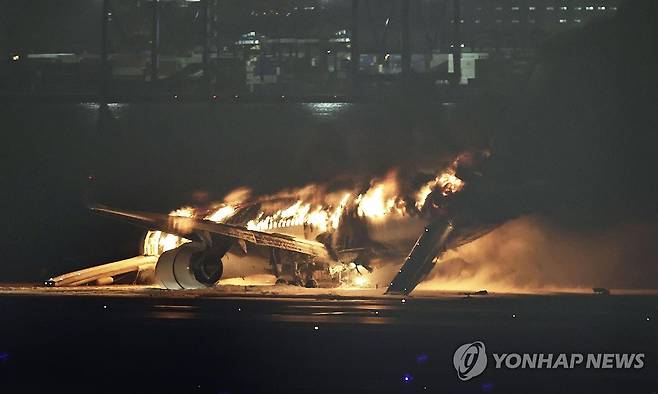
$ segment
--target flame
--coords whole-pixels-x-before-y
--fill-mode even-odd
[[[188,239],[160,231],[149,230],[145,236],[143,250],[144,255],[158,256],[167,251],[175,248],[183,244],[191,241]],[[235,213],[235,206],[223,204],[212,213],[204,217],[204,219],[216,222],[223,222]],[[195,208],[191,207],[183,207],[169,213],[170,217],[194,218],[198,215]],[[232,202],[236,195],[235,193],[239,191],[241,195],[245,195],[245,189],[238,189],[228,194],[227,198],[232,196]]]
[[[449,194],[453,194],[461,190],[464,186],[464,182],[459,178],[455,174],[455,169],[450,169],[450,170],[440,175],[437,181],[441,188],[443,196],[447,196]]]
[[[169,213],[169,216],[179,217],[192,218],[195,216],[195,209],[192,207],[183,207]]]
[[[368,279],[364,276],[360,275],[356,277],[355,277],[352,283],[355,287],[368,287],[370,283]]]
[[[335,229],[339,226],[340,219],[346,207],[351,196],[351,193],[345,193],[344,197],[341,200],[338,206],[330,216],[329,221],[331,228]]]
[[[395,204],[395,200],[392,198],[384,198],[384,185],[379,185],[360,196],[357,200],[358,206],[357,212],[362,216],[373,218],[383,218],[386,214],[390,212]]]
[[[208,215],[203,219],[219,223],[221,223],[232,216],[236,211],[235,207],[231,205],[224,205],[217,209],[214,213]]]
[[[204,211],[188,206],[172,211],[169,215],[174,217],[197,218],[222,223],[237,215],[242,206],[252,206],[256,203],[260,204],[261,210],[256,214],[242,219],[238,214],[239,220],[245,220],[247,229],[259,231],[277,231],[284,228],[303,226],[305,235],[312,236],[338,228],[344,213],[353,212],[362,217],[375,221],[382,221],[393,216],[402,216],[409,213],[416,214],[423,209],[425,201],[432,191],[439,190],[445,196],[459,192],[464,186],[464,182],[455,175],[459,157],[445,169],[416,191],[409,194],[401,195],[396,171],[391,171],[382,179],[373,180],[365,191],[343,190],[337,192],[325,193],[326,187],[320,184],[311,184],[298,189],[285,190],[273,195],[251,198],[251,189],[243,188],[235,189],[227,194],[221,203],[209,211]],[[190,241],[183,238],[157,231],[149,231],[144,242],[144,253],[156,255]],[[412,201],[415,205],[414,209],[408,210],[407,201]]]
[[[239,204],[249,199],[251,193],[251,189],[242,187],[233,190],[227,194],[224,198],[224,203],[228,205],[232,205],[234,206]]]
[[[420,210],[424,205],[425,201],[430,193],[434,190],[438,188],[441,190],[442,195],[447,196],[451,194],[459,192],[464,186],[464,182],[456,176],[457,159],[448,168],[438,175],[432,180],[423,185],[416,195],[416,207]]]
[[[299,200],[284,209],[276,211],[274,214],[266,216],[261,212],[255,220],[250,220],[247,224],[247,229],[262,231],[283,227],[302,226],[310,226],[321,232],[325,232],[329,228],[331,215],[329,211],[322,206],[317,206],[313,207],[311,203],[305,203]]]
[[[160,231],[151,231],[153,230],[147,232],[144,242],[143,255],[158,256],[167,251],[175,248],[185,243],[190,242],[190,240],[172,234],[168,234]]]
[[[391,171],[382,181],[377,181],[373,182],[370,188],[363,194],[359,196],[355,202],[357,205],[357,213],[361,216],[376,220],[381,220],[387,215],[394,213],[404,214],[404,206],[399,207],[397,203],[399,199],[399,189],[396,177],[397,175],[395,171]]]

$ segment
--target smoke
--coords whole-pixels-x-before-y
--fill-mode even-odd
[[[518,184],[506,192],[483,196],[479,193],[461,194],[459,198],[470,197],[461,212],[476,212],[478,217],[498,219],[533,212],[533,216],[524,216],[506,223],[485,236],[443,255],[428,279],[418,289],[518,291],[584,289],[595,287],[634,289],[658,289],[658,257],[656,210],[655,154],[650,151],[656,146],[655,71],[658,58],[653,53],[640,63],[629,61],[635,54],[655,46],[655,24],[652,18],[658,8],[655,1],[644,0],[624,3],[616,17],[591,23],[587,27],[556,36],[542,49],[528,88],[516,104],[512,105],[496,129],[492,159],[484,176],[491,185]]]
[[[634,223],[620,224],[607,228],[585,231],[573,231],[540,216],[524,216],[503,225],[487,235],[455,250],[444,254],[426,281],[419,286],[419,290],[485,290],[503,292],[524,292],[564,290],[590,290],[594,287],[602,287],[618,289],[658,289],[658,265],[655,260],[658,250],[655,240],[658,233],[658,226],[654,223]]]

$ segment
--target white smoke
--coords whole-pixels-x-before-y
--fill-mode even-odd
[[[658,289],[658,247],[656,243],[658,228],[655,224],[620,224],[610,228],[574,232],[536,216],[525,216],[507,223],[485,236],[444,255],[425,282],[419,286],[419,290],[485,290],[503,292],[524,292],[562,290],[590,290],[594,287],[604,287],[618,289]]]

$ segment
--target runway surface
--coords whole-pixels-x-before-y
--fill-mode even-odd
[[[172,292],[146,287],[58,289],[18,286],[0,287],[0,392],[209,392],[213,393],[298,392],[649,392],[658,390],[658,296],[649,294],[600,295],[497,295],[467,296],[457,293],[420,293],[411,297],[383,297],[380,290],[311,290],[279,291],[272,288],[227,288],[219,290]],[[459,345],[475,341],[485,342],[488,353],[645,353],[645,366],[640,369],[496,369],[491,356],[487,370],[467,382],[458,379],[452,357]]]

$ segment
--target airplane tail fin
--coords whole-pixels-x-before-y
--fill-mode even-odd
[[[453,223],[449,222],[436,222],[427,226],[415,244],[398,273],[391,282],[385,294],[393,294],[408,295],[426,276],[430,272],[434,265],[434,260],[437,255],[445,250],[445,243],[452,232],[454,228]]]

